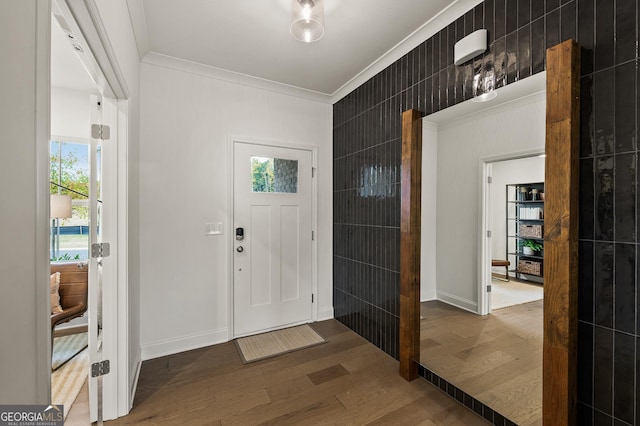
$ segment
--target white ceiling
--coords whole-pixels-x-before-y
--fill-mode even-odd
[[[56,20],[52,18],[51,45],[51,86],[83,91],[93,93],[98,93],[97,85],[91,78],[81,62],[66,34],[61,28]]]
[[[306,44],[295,40],[289,33],[291,0],[128,0],[129,7],[141,58],[151,52],[329,95],[336,93],[339,89],[449,6],[459,1],[451,0],[325,0],[325,36],[317,42]]]

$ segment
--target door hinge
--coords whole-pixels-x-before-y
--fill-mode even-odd
[[[489,237],[489,239],[492,235],[492,234],[491,230],[487,230],[487,237]]]
[[[315,177],[315,173],[316,169],[315,167],[312,167],[312,178]]]
[[[492,291],[492,287],[491,285],[487,285],[487,293],[493,292]]]
[[[314,295],[312,292],[312,303],[314,303]]]
[[[110,244],[105,242],[106,243],[95,243],[91,245],[91,257],[94,258],[100,258],[109,257],[110,253]]]
[[[108,360],[104,360],[104,361],[93,363],[91,366],[91,376],[93,377],[97,377],[109,374],[110,370],[110,361]]]
[[[487,180],[488,184],[492,184],[492,176],[487,176]]]
[[[109,140],[110,138],[110,130],[109,126],[105,125],[96,124],[92,124],[91,127],[91,137],[94,139]]]

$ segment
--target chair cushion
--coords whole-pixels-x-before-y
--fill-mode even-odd
[[[59,288],[60,282],[60,271],[50,275],[50,294],[51,314],[57,314],[63,312],[62,308],[60,304]]]

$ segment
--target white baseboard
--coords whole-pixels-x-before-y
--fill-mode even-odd
[[[229,332],[227,328],[220,328],[222,329],[208,331],[179,337],[152,342],[142,346],[142,360],[144,361],[181,352],[226,342],[229,340]]]
[[[449,304],[458,308],[469,311],[473,313],[478,313],[477,308],[478,307],[477,302],[464,298],[442,291],[437,291],[437,299],[441,301]]]
[[[334,311],[333,307],[329,307],[329,308],[318,309],[317,321],[322,321],[332,319],[334,318]]]

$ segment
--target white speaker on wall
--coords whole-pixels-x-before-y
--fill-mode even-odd
[[[472,58],[486,51],[487,47],[487,29],[480,29],[470,34],[459,41],[454,46],[454,61],[455,65],[460,65]]]

